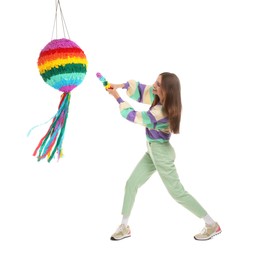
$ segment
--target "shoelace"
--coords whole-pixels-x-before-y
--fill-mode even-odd
[[[207,233],[207,227],[204,227],[201,231],[200,233],[203,234]]]
[[[122,224],[121,224],[116,231],[116,233],[123,231],[124,227]]]

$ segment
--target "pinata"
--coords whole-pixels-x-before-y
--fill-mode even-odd
[[[54,28],[56,28],[58,10],[60,9],[63,25],[64,37],[59,39],[52,39],[41,51],[37,63],[40,74],[45,83],[46,83],[55,89],[62,92],[60,101],[57,112],[54,116],[51,124],[46,134],[40,141],[33,154],[33,156],[37,156],[38,161],[45,158],[46,158],[49,163],[53,157],[54,158],[56,152],[58,155],[58,161],[62,156],[62,147],[69,110],[71,91],[83,82],[85,75],[86,75],[88,62],[84,51],[73,41],[66,37],[64,27],[66,30],[66,24],[62,12],[59,0],[56,1],[56,11]]]

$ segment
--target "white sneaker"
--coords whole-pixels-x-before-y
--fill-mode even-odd
[[[218,223],[216,221],[215,225],[211,226],[209,225],[205,225],[205,226],[200,233],[194,236],[194,239],[199,240],[208,240],[212,238],[212,237],[221,233],[222,231]]]
[[[131,235],[131,231],[129,226],[126,226],[123,224],[122,223],[111,237],[111,240],[120,240],[124,238],[130,237]]]

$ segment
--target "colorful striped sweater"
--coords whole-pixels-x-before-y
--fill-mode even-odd
[[[146,127],[146,135],[147,141],[152,142],[154,141],[159,142],[166,142],[170,139],[171,133],[169,127],[169,122],[168,118],[164,112],[161,104],[160,103],[154,106],[155,107],[150,107],[148,111],[138,111],[134,110],[132,106],[127,102],[120,97],[116,100],[118,101],[121,114],[124,118],[132,122],[142,125]],[[127,89],[127,95],[131,98],[138,102],[151,105],[153,101],[155,96],[152,91],[154,85],[148,85],[142,84],[133,80],[128,80],[124,85],[123,89]]]

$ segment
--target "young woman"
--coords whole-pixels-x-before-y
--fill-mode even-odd
[[[111,84],[111,88],[107,91],[118,101],[121,114],[124,118],[132,122],[142,125],[146,127],[147,151],[137,165],[126,183],[125,192],[122,210],[122,222],[115,232],[111,237],[111,240],[119,240],[132,236],[128,222],[138,189],[148,180],[155,171],[157,171],[171,196],[179,203],[195,215],[204,220],[205,226],[202,231],[193,237],[197,240],[207,240],[222,232],[220,226],[208,215],[206,211],[193,196],[186,191],[180,181],[174,164],[175,156],[174,150],[169,141],[172,134],[178,134],[180,129],[181,109],[182,109],[181,98],[180,82],[176,74],[165,72],[160,74],[153,85],[148,85],[142,84],[133,80],[130,80],[124,84]],[[117,88],[121,88],[126,89],[127,95],[136,101],[151,105],[149,111],[135,111],[129,103],[123,100],[117,92]]]

